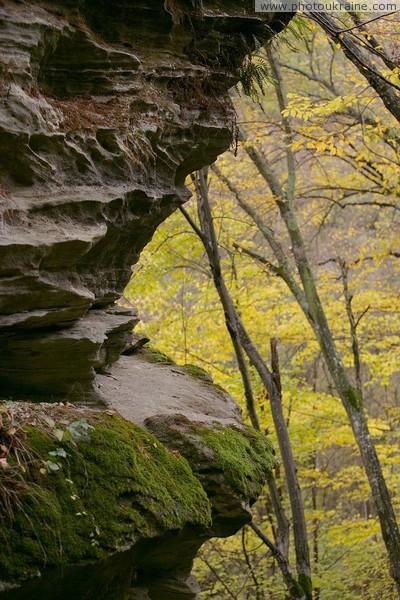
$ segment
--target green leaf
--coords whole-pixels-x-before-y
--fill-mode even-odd
[[[63,441],[64,442],[72,440],[74,436],[70,429],[68,427],[67,429],[63,431],[62,439],[59,441]]]
[[[64,431],[60,429],[57,428],[53,430],[53,434],[56,439],[61,442],[63,439]]]
[[[48,454],[51,456],[58,456],[64,458],[68,457],[66,451],[62,448],[60,447],[53,451],[50,451]]]
[[[58,463],[49,460],[45,462],[47,466],[51,471],[57,471],[61,469],[61,465]]]

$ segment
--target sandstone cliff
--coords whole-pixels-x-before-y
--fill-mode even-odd
[[[2,592],[5,598],[191,598],[194,594],[185,583],[192,559],[204,538],[232,533],[249,518],[248,507],[261,483],[263,468],[248,476],[261,479],[251,488],[236,486],[244,475],[233,471],[225,451],[217,450],[193,426],[216,432],[227,442],[240,431],[240,418],[229,397],[198,382],[182,390],[183,374],[161,374],[159,394],[145,395],[146,355],[121,356],[132,343],[132,330],[139,316],[115,304],[128,281],[131,267],[159,224],[189,196],[184,183],[187,174],[211,162],[231,144],[234,133],[234,119],[227,91],[237,81],[241,62],[259,40],[266,40],[284,25],[289,16],[255,15],[252,1],[129,0],[5,1],[0,2],[0,376],[2,398],[17,401],[68,401],[88,407],[80,409],[86,422],[93,420],[93,407],[107,403],[133,422],[146,427],[169,449],[187,458],[193,473],[193,496],[199,480],[205,494],[197,516],[190,499],[174,498],[182,514],[177,521],[162,520],[155,507],[141,507],[147,525],[102,547],[103,554],[61,552],[63,559],[47,559],[47,550],[39,559],[33,541],[29,551],[13,538],[7,557],[0,558],[0,579],[5,590],[10,582],[18,582],[19,588]],[[54,436],[39,419],[37,426],[46,439],[38,447],[30,443],[39,460],[47,456]],[[9,463],[16,467],[9,428],[4,423],[0,433],[7,446]],[[250,450],[236,448],[246,469],[255,464]],[[88,578],[93,582],[74,594],[68,582]],[[222,452],[217,478],[206,475],[218,452]],[[29,464],[29,485],[38,485],[35,460]],[[27,524],[12,512],[2,518],[16,519],[22,538]],[[165,584],[144,583],[149,573],[158,573]],[[9,566],[20,552],[26,554],[18,571]],[[138,438],[145,434],[117,430],[122,437]],[[176,387],[175,394],[164,392],[167,379]],[[221,432],[214,423],[239,427]],[[112,431],[113,423],[100,421],[103,428]],[[34,530],[47,525],[44,514]],[[69,535],[60,523],[59,539]],[[8,472],[0,471],[0,489]],[[131,500],[117,497],[116,507]],[[39,574],[43,579],[20,583]],[[72,568],[73,578],[68,579],[65,568]],[[217,488],[229,501],[217,498]],[[107,576],[115,592],[103,583]],[[129,562],[130,576],[122,577]],[[178,466],[176,488],[181,486]],[[88,469],[96,458],[88,456]],[[242,429],[244,440],[253,439]]]

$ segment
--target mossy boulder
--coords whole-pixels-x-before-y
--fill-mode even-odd
[[[148,429],[169,448],[181,454],[185,457],[207,493],[212,505],[213,531],[215,535],[222,536],[231,535],[240,527],[239,523],[245,524],[251,520],[250,506],[259,496],[267,476],[276,464],[273,447],[267,437],[248,427],[223,426],[218,423],[193,424],[183,415],[165,416],[161,415],[146,419],[145,424]]]
[[[220,470],[227,482],[239,496],[250,503],[254,502],[261,492],[266,476],[276,464],[274,449],[269,439],[256,431],[247,427],[240,428],[231,426],[227,427],[218,426],[214,429],[192,425],[190,429],[190,434],[196,436],[202,444],[213,451],[213,463],[216,469]],[[192,448],[199,453],[199,448],[196,443]],[[186,458],[191,462],[190,451]]]
[[[196,597],[188,578],[194,557],[203,542],[211,537],[231,535],[252,518],[249,507],[259,494],[266,476],[275,463],[271,445],[265,437],[245,427],[225,427],[213,421],[194,424],[182,415],[159,415],[146,420],[146,430],[110,410],[97,410],[54,404],[0,403],[0,535],[5,542],[0,545],[0,594],[7,600],[68,600],[72,597],[102,600],[111,600],[154,598],[158,600]]]
[[[0,470],[0,485],[2,489],[1,534],[4,541],[0,546],[0,580],[11,582],[19,581],[39,575],[45,567],[56,567],[101,560],[114,553],[130,549],[140,540],[153,538],[189,525],[207,530],[211,523],[210,505],[205,492],[184,458],[167,450],[153,435],[114,413],[87,411],[84,416],[68,410],[54,409],[51,417],[46,409],[31,409],[36,419],[35,426],[23,425],[8,439],[17,445],[7,455],[7,467]]]

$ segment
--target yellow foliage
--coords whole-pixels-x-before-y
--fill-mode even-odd
[[[400,414],[398,392],[400,385],[399,211],[400,175],[398,149],[399,129],[357,72],[343,63],[321,35],[312,30],[313,72],[309,65],[310,58],[282,51],[280,62],[289,66],[284,73],[291,90],[283,115],[292,126],[292,140],[287,140],[271,85],[260,106],[235,97],[239,122],[246,123],[247,141],[240,145],[237,157],[229,152],[218,160],[219,168],[274,232],[286,255],[298,283],[292,251],[275,199],[245,151],[253,144],[268,161],[282,186],[287,186],[287,142],[297,165],[294,203],[322,304],[344,365],[355,382],[355,356],[340,264],[346,261],[351,308],[354,317],[361,364],[361,377],[370,426],[390,489],[397,490],[400,482],[398,454]],[[220,247],[223,272],[228,288],[251,336],[268,365],[269,361],[269,337],[278,337],[283,385],[283,403],[304,496],[310,538],[318,548],[318,557],[314,557],[314,585],[321,588],[321,600],[375,600],[383,589],[385,600],[394,600],[376,515],[348,419],[322,363],[319,345],[301,309],[274,268],[254,261],[245,250],[255,251],[277,268],[276,261],[264,237],[215,174],[210,173],[210,196]],[[177,212],[160,228],[142,256],[125,294],[138,307],[143,321],[142,327],[160,349],[181,362],[197,363],[212,373],[213,378],[245,406],[241,380],[202,245],[181,214]],[[260,564],[257,573],[271,598],[284,598],[282,581],[270,563],[265,567],[264,549],[256,550],[257,540],[248,532],[248,542]],[[268,399],[257,375],[249,366],[262,430],[268,430],[277,446]],[[224,568],[221,556],[239,555],[239,538],[205,548],[219,570]],[[266,511],[267,501],[264,497],[255,508],[269,535],[273,535]],[[221,582],[214,581],[204,598],[227,597]],[[235,565],[225,577],[240,589],[242,568]],[[325,65],[332,61],[333,86],[320,84]],[[186,205],[193,219],[197,220],[195,201]],[[199,562],[199,573],[208,582],[205,562]],[[388,75],[395,81],[399,74],[397,69]],[[395,501],[396,510],[400,511],[400,500]],[[261,573],[267,568],[270,579]]]

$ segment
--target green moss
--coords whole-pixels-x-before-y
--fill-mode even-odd
[[[210,505],[203,489],[184,458],[173,455],[148,432],[116,415],[97,414],[87,419],[95,429],[90,432],[90,439],[73,444],[59,442],[47,432],[37,428],[27,427],[26,443],[34,459],[25,477],[26,490],[22,497],[21,507],[13,506],[13,517],[4,515],[1,523],[0,558],[0,571],[4,580],[15,581],[37,574],[45,566],[58,566],[102,558],[120,549],[127,549],[140,537],[149,537],[161,534],[167,530],[181,529],[187,523],[208,527],[210,523]],[[61,470],[44,474],[40,472],[44,462],[51,457],[48,453],[62,447],[66,450],[67,458],[56,458],[61,465]]]
[[[204,369],[194,364],[186,364],[182,367],[188,374],[192,375],[191,376],[206,382],[213,383],[213,380],[210,374]]]
[[[251,428],[241,429],[232,427],[226,428],[221,427],[216,430],[194,427],[193,432],[203,440],[214,452],[214,465],[220,468],[231,487],[241,496],[247,499],[255,499],[259,494],[265,481],[266,474],[270,472],[276,463],[274,452],[271,442],[264,436]]]
[[[167,365],[175,365],[175,362],[167,355],[163,352],[151,346],[147,346],[144,350],[145,356],[146,354],[146,359],[150,362],[155,362]]]
[[[304,594],[307,600],[312,600],[312,582],[311,577],[308,576],[303,573],[299,573],[298,581],[302,589],[302,597]]]
[[[192,469],[207,490],[209,483],[221,474],[226,482],[237,495],[247,501],[253,501],[259,496],[268,474],[277,463],[274,450],[269,439],[252,428],[244,427],[240,428],[234,426],[226,427],[214,424],[210,427],[194,425],[184,415],[175,415],[169,422],[147,419],[147,425],[165,445],[179,452],[186,458]]]
[[[346,398],[349,403],[355,408],[358,410],[362,410],[363,400],[362,395],[360,391],[350,386],[349,386],[346,391]]]

